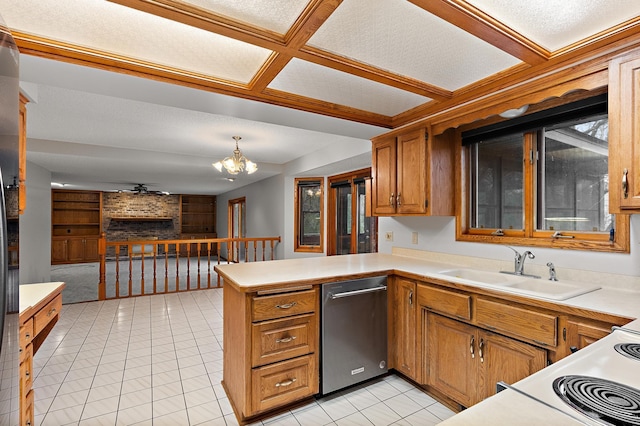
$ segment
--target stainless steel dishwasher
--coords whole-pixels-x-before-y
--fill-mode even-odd
[[[326,394],[383,374],[387,372],[387,277],[383,276],[326,284],[322,286],[321,365],[321,393]]]

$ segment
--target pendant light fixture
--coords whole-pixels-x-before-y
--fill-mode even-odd
[[[220,172],[222,172],[223,166],[229,174],[236,175],[241,172],[246,170],[247,174],[251,174],[257,171],[257,164],[247,159],[241,152],[238,147],[238,142],[241,138],[239,135],[231,137],[235,140],[236,146],[232,156],[228,157],[221,161],[211,164]]]

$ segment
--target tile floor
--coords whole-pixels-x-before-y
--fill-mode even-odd
[[[222,378],[222,289],[186,293],[64,305],[59,321],[34,358],[34,378],[36,426],[83,425],[238,425],[220,382]],[[270,426],[301,425],[435,425],[453,413],[401,378],[392,375],[318,400],[299,408],[257,423]]]

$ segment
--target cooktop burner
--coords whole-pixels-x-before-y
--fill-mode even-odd
[[[575,375],[559,376],[553,383],[553,389],[558,396],[569,405],[578,411],[606,425],[640,425],[640,390],[630,387],[626,385],[595,377]]]
[[[617,352],[627,357],[640,361],[640,343],[622,343],[614,345],[614,347]]]

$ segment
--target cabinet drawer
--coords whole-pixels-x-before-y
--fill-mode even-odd
[[[511,306],[505,304],[479,298],[478,297],[476,305],[476,316],[478,325],[487,329],[501,332],[505,334],[530,340],[541,345],[552,346],[556,346],[557,342],[557,316],[542,313],[519,307]]]
[[[253,322],[260,321],[314,312],[316,303],[316,290],[307,290],[309,291],[292,292],[266,296],[257,296],[253,298],[252,304]]]
[[[255,367],[316,352],[317,323],[315,314],[308,314],[300,316],[261,322],[252,325],[252,366]]]
[[[287,404],[309,397],[318,392],[318,375],[315,354],[305,356],[255,369],[252,372],[252,411],[256,413]]]
[[[32,345],[27,345],[27,347],[22,351],[21,356],[24,354],[24,361],[20,363],[19,372],[20,370],[20,377],[19,381],[20,391],[20,398],[25,398],[27,394],[32,388],[33,379],[32,368],[32,359],[33,355],[32,350]]]
[[[62,307],[62,297],[63,296],[59,295],[34,315],[34,334],[36,335],[40,333],[60,312]]]
[[[471,296],[429,286],[423,285],[418,285],[418,304],[423,307],[443,314],[465,320],[471,320]]]

